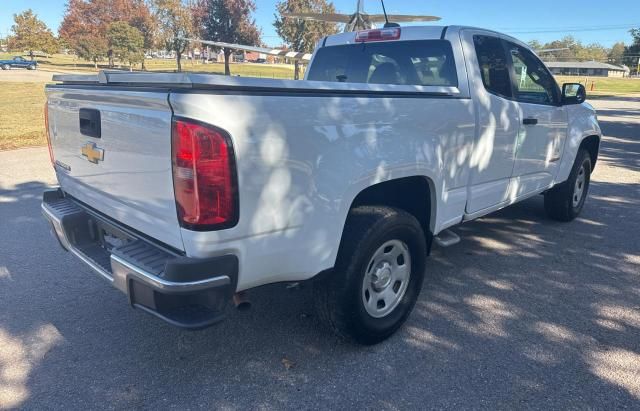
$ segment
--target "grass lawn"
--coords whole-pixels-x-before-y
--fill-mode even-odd
[[[0,150],[46,144],[44,121],[44,108],[45,98],[44,89],[45,83],[26,83],[0,82]]]
[[[294,70],[293,65],[277,64],[238,63],[232,63],[230,66],[231,74],[248,77],[293,79],[294,75]],[[182,67],[184,71],[209,73],[218,74],[224,74],[224,64],[211,62],[207,64],[186,60],[182,60]],[[150,59],[145,62],[147,70],[152,71],[174,71],[178,69],[175,60]]]
[[[293,79],[294,71],[293,65],[277,64],[232,63],[230,68],[232,75],[238,75],[246,77],[274,78]],[[82,71],[93,72],[97,71],[93,63],[82,60],[74,56],[61,54],[51,56],[51,58],[37,58],[40,68],[55,71],[55,70],[66,71]],[[224,63],[212,63],[204,64],[200,61],[194,61],[182,59],[182,67],[184,71],[220,74],[224,74]],[[147,70],[152,71],[168,71],[172,72],[177,70],[177,62],[173,59],[149,59],[145,61]],[[0,59],[9,59],[14,56],[9,53],[0,53]],[[105,62],[98,63],[98,69],[109,69]],[[134,70],[138,71],[141,65],[137,65]],[[129,66],[123,66],[125,70]]]
[[[610,95],[617,94],[640,93],[640,78],[635,78],[631,79],[625,78],[590,77],[556,76],[557,81],[561,86],[563,83],[576,82],[583,84],[587,89],[587,95]]]

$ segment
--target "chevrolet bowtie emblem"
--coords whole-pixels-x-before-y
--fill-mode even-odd
[[[91,142],[88,142],[82,146],[81,152],[83,156],[87,158],[89,162],[96,164],[100,161],[104,161],[104,150],[97,147],[95,143]]]

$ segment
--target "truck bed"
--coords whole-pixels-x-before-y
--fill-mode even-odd
[[[385,85],[227,77],[209,74],[103,72],[92,76],[63,75],[53,78],[60,83],[46,87],[54,108],[57,100],[68,106],[56,112],[68,119],[65,129],[71,137],[68,158],[78,161],[78,170],[106,169],[108,174],[76,178],[58,169],[62,189],[106,215],[191,257],[206,258],[222,253],[233,253],[241,259],[238,290],[278,281],[305,280],[334,264],[342,230],[352,199],[366,187],[393,178],[422,174],[443,183],[433,187],[434,198],[448,198],[448,203],[432,222],[435,232],[458,217],[462,211],[458,205],[468,176],[468,168],[458,165],[460,154],[473,142],[475,117],[466,82],[457,87]],[[180,227],[177,220],[171,173],[170,120],[172,116],[206,123],[225,131],[232,139],[236,159],[239,199],[239,221],[234,227],[210,232],[195,232]],[[77,109],[87,105],[106,111],[111,122],[103,123],[103,130],[112,131],[97,144],[105,150],[105,161],[97,167],[81,159],[80,147],[87,139],[77,133]],[[162,108],[162,121],[150,122],[151,107]],[[156,161],[144,161],[144,153],[157,153]],[[54,156],[58,159],[60,145],[53,139]],[[128,160],[118,154],[123,147]],[[442,170],[445,163],[456,170]]]
[[[184,89],[194,88],[237,91],[268,92],[281,92],[285,90],[291,93],[348,94],[370,94],[374,95],[385,94],[412,94],[444,96],[457,96],[464,92],[463,87],[421,86],[367,84],[274,79],[270,79],[243,77],[232,77],[213,74],[160,72],[156,73],[143,72],[102,71],[95,75],[80,75],[72,74],[54,75],[53,80],[67,86],[73,85],[84,86],[118,86],[141,87],[166,87]]]

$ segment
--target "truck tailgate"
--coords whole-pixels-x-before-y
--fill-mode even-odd
[[[47,86],[50,137],[57,176],[63,190],[77,199],[100,212],[140,232],[179,250],[183,249],[173,190],[171,150],[171,126],[172,112],[168,102],[168,89],[156,89],[110,88],[98,86],[55,86]]]

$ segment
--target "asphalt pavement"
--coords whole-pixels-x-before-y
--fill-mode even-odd
[[[387,341],[374,347],[359,347],[344,343],[321,327],[313,311],[309,287],[289,290],[277,284],[251,291],[252,309],[246,312],[233,311],[227,320],[212,328],[196,332],[180,331],[128,306],[126,297],[59,247],[40,213],[41,191],[54,182],[46,147],[0,152],[0,408],[35,409],[423,409],[427,408],[522,409],[587,409],[640,408],[640,98],[615,98],[595,100],[605,137],[583,215],[572,223],[560,224],[545,218],[541,195],[456,229],[463,241],[450,249],[435,248],[428,262],[428,277],[415,311],[401,331]]]

